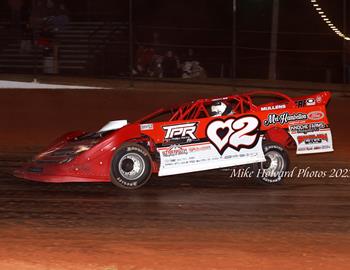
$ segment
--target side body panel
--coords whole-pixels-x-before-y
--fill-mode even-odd
[[[324,102],[314,103],[299,107],[296,103],[284,103],[258,106],[246,113],[230,115],[225,117],[213,117],[146,124],[141,124],[141,132],[153,139],[160,156],[159,176],[169,175],[228,167],[265,161],[262,149],[262,142],[264,134],[272,129],[287,130],[296,143],[297,149],[297,154],[303,154],[327,152],[333,151],[332,138]]]
[[[154,123],[150,125],[143,125],[148,128],[145,130],[141,124],[141,132],[148,136],[155,142],[160,158],[159,176],[172,175],[221,168],[266,161],[262,149],[262,137],[259,130],[260,124],[260,120],[254,115],[235,116],[202,118],[203,119],[180,121]]]

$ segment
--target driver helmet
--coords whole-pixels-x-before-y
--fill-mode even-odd
[[[218,116],[227,115],[231,113],[231,108],[225,103],[221,101],[215,101],[211,106],[211,112],[212,116]]]

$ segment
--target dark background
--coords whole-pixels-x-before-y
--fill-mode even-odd
[[[150,0],[133,0],[133,6],[135,31],[134,42],[139,43],[151,42],[152,32],[158,32],[160,43],[169,45],[180,57],[187,48],[193,48],[202,61],[212,77],[229,76],[231,72],[232,10],[232,0],[178,0],[174,1]],[[287,80],[328,81],[333,82],[344,82],[342,61],[343,39],[333,33],[315,11],[310,1],[302,0],[280,0],[277,69],[277,78]],[[268,71],[272,4],[273,0],[237,0],[237,77],[242,78],[267,78]],[[76,0],[72,1],[61,0],[68,8],[71,18],[76,21],[92,20],[103,21],[127,21],[129,12],[129,0],[104,0],[98,1]],[[318,0],[320,5],[334,24],[341,30],[343,29],[343,0]],[[4,21],[10,17],[7,1],[2,0],[0,7]],[[346,13],[349,13],[350,2]],[[31,1],[27,0],[29,6]]]

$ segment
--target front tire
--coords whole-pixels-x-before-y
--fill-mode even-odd
[[[284,177],[289,167],[289,158],[288,153],[284,147],[279,144],[272,142],[263,142],[263,150],[265,155],[266,161],[264,162],[254,164],[254,169],[257,179],[264,183],[271,184],[278,184],[282,183]]]
[[[151,168],[151,158],[149,153],[146,148],[140,145],[133,143],[124,145],[116,151],[113,157],[111,164],[111,182],[120,188],[125,189],[136,189],[141,187],[147,183],[152,173]]]

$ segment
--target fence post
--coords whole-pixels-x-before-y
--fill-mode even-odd
[[[232,5],[233,5],[232,24],[232,82],[234,86],[234,81],[236,78],[236,20],[237,4],[237,0],[233,0]]]
[[[343,43],[342,60],[343,78],[343,82],[344,84],[348,82],[347,79],[347,62],[346,45],[347,41],[344,39],[343,38]],[[343,0],[343,32],[346,36],[347,28],[347,9],[346,11],[347,5],[346,0]]]
[[[277,78],[276,71],[277,51],[277,37],[278,33],[279,5],[279,0],[273,0],[272,24],[271,27],[271,40],[269,70],[269,79],[272,80],[276,80]]]
[[[129,0],[129,86],[132,87],[134,86],[133,69],[133,64],[134,60],[133,59],[133,0]]]
[[[330,67],[326,68],[326,83],[331,83],[332,77],[331,79],[332,75],[331,73],[332,73],[330,68],[328,68]]]

